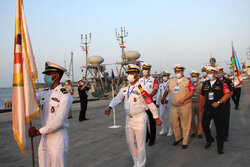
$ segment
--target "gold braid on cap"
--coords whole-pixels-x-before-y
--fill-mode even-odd
[[[197,73],[192,73],[191,76],[193,77],[197,77],[195,76],[199,77],[199,74]]]

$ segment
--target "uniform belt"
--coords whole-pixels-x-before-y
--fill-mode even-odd
[[[127,115],[131,118],[135,118],[142,115],[144,112],[142,112],[137,114],[131,115]]]

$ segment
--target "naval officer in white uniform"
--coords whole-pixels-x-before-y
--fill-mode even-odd
[[[113,108],[124,100],[124,106],[126,114],[126,127],[125,125],[126,138],[129,149],[134,162],[134,166],[139,167],[144,167],[146,162],[146,152],[145,148],[146,136],[146,128],[148,117],[145,111],[146,110],[150,109],[153,115],[153,117],[156,121],[157,125],[161,125],[161,121],[158,117],[157,109],[155,105],[152,101],[153,101],[152,97],[145,91],[141,87],[138,82],[139,78],[139,74],[140,68],[133,64],[129,64],[127,72],[128,72],[128,78],[129,84],[122,87],[121,89],[115,98],[113,98],[105,112],[108,116]]]
[[[164,82],[160,84],[159,89],[156,95],[156,106],[159,107],[160,107],[160,118],[162,122],[162,128],[160,132],[159,133],[160,135],[164,135],[167,134],[167,136],[171,136],[173,135],[173,131],[170,122],[170,106],[168,102],[169,100],[169,95],[167,96],[164,104],[161,104],[161,99],[168,85],[170,74],[171,73],[166,70],[164,70],[163,72],[162,70],[163,81]]]
[[[146,91],[152,96],[154,104],[156,104],[156,95],[159,88],[159,84],[158,79],[152,77],[151,73],[150,75],[151,69],[151,65],[147,63],[143,63],[142,65],[143,73],[144,76],[143,77],[139,79],[139,85],[140,83],[145,91]],[[156,136],[156,124],[155,120],[154,120],[150,110],[147,110],[146,112],[148,115],[149,122],[149,126],[147,129],[147,138],[146,142],[149,138],[149,142],[148,145],[150,146],[154,145]]]
[[[39,167],[63,167],[67,166],[67,157],[69,144],[69,140],[68,133],[66,128],[69,126],[68,119],[67,120],[69,110],[73,101],[71,94],[60,84],[60,80],[66,70],[62,67],[54,63],[50,62],[45,63],[44,79],[45,83],[49,88],[37,94],[37,100],[40,106],[41,110],[40,114],[42,127],[39,130],[32,126],[29,130],[29,136],[33,137],[41,135],[42,136],[40,142],[38,150],[39,163]]]

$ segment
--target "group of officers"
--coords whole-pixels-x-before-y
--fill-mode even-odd
[[[133,159],[135,167],[145,167],[146,159],[145,143],[148,142],[149,147],[155,144],[156,126],[161,124],[162,128],[159,134],[169,136],[174,135],[175,139],[172,145],[176,146],[182,141],[181,149],[187,149],[189,137],[195,137],[202,138],[203,130],[206,138],[205,148],[208,149],[214,141],[211,131],[211,125],[214,124],[216,129],[217,150],[218,154],[223,154],[224,142],[228,141],[230,113],[230,97],[234,95],[235,87],[238,88],[242,85],[242,79],[235,74],[235,78],[231,79],[224,76],[224,72],[222,67],[203,66],[201,69],[202,77],[198,71],[192,71],[189,78],[184,76],[185,67],[179,64],[174,65],[174,77],[170,78],[171,73],[166,70],[162,71],[162,82],[160,85],[157,78],[153,78],[150,73],[151,69],[151,65],[145,62],[141,68],[133,64],[128,65],[127,70],[128,75],[127,77],[128,83],[122,87],[116,97],[113,98],[105,112],[108,116],[113,108],[123,101],[126,114],[126,137],[129,149]],[[235,109],[239,108],[239,100],[235,104]],[[139,77],[142,69],[143,77]],[[158,107],[160,111],[159,115],[157,111]]]
[[[121,102],[124,102],[124,108],[126,115],[126,124],[125,129],[127,142],[135,167],[144,167],[146,163],[146,151],[145,146],[147,141],[149,146],[155,145],[156,131],[156,125],[163,126],[159,134],[169,136],[174,135],[175,139],[173,145],[176,146],[182,141],[182,149],[187,149],[190,131],[192,126],[192,132],[191,137],[197,136],[202,139],[202,130],[204,132],[206,139],[205,148],[209,148],[214,141],[214,139],[211,134],[210,125],[212,119],[216,128],[216,134],[218,153],[223,155],[223,143],[228,140],[230,109],[230,104],[229,100],[235,90],[234,86],[239,89],[243,80],[239,80],[235,86],[232,81],[224,77],[222,68],[206,67],[202,67],[202,79],[198,71],[191,71],[191,79],[184,76],[185,67],[178,64],[174,66],[174,77],[170,78],[170,73],[166,70],[162,72],[163,77],[163,81],[160,85],[158,79],[152,77],[150,73],[151,69],[151,64],[144,63],[142,66],[143,73],[143,77],[140,78],[141,68],[133,64],[127,65],[127,79],[128,83],[122,87],[117,95],[113,98],[104,113],[109,115],[112,109]],[[37,100],[41,109],[41,123],[42,127],[39,130],[32,126],[29,130],[29,137],[42,136],[40,142],[38,150],[39,164],[40,167],[59,166],[66,166],[69,143],[68,133],[66,128],[69,126],[68,121],[68,115],[73,99],[70,92],[59,83],[66,69],[59,65],[52,62],[45,62],[44,81],[49,88],[37,94]],[[80,83],[80,89],[84,90],[84,83]],[[236,102],[236,110],[239,106],[239,102]],[[83,118],[79,117],[79,122],[87,118]],[[198,122],[194,121],[197,115]],[[157,112],[160,107],[160,114]],[[237,94],[237,100],[240,100]]]

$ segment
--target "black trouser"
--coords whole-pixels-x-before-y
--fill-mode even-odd
[[[87,105],[87,97],[85,98],[80,98],[81,109],[80,112],[79,117],[79,121],[86,119],[86,115]]]
[[[218,151],[221,151],[223,149],[224,143],[224,127],[225,113],[224,106],[223,108],[222,106],[217,109],[205,108],[204,109],[202,120],[202,126],[206,137],[206,141],[208,142],[212,142],[213,138],[211,134],[210,128],[209,126],[212,119],[214,120],[215,125],[216,129],[217,141],[217,145]]]
[[[146,110],[147,115],[148,115],[150,127],[150,132],[147,126],[147,139],[148,141],[148,138],[150,143],[154,143],[155,142],[156,134],[156,122],[154,118],[153,119],[153,115],[151,111],[150,110]],[[155,101],[152,102],[156,103]]]
[[[236,108],[238,109],[239,105],[240,98],[241,92],[241,87],[236,88],[234,90],[234,94],[232,96],[232,100],[234,101],[235,107]]]
[[[230,115],[230,110],[231,106],[230,102],[227,102],[225,105],[225,114],[224,129],[224,137],[225,139],[228,138],[229,134],[229,129]]]

